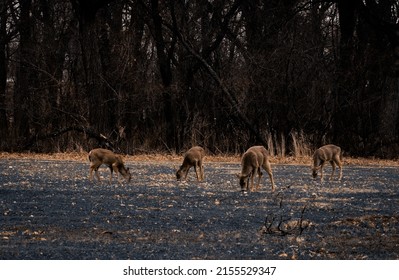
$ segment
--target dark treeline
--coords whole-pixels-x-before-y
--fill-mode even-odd
[[[157,151],[178,152],[194,144],[202,145],[214,153],[238,153],[255,144],[264,144],[276,154],[290,154],[330,142],[341,145],[343,150],[354,155],[396,157],[399,150],[399,107],[399,5],[397,0],[337,0],[333,1],[307,0],[95,0],[1,0],[0,6],[0,150],[48,152],[78,150],[87,150],[96,146],[113,146],[117,151],[128,153]]]

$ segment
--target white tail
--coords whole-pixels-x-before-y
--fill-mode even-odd
[[[98,173],[98,169],[103,163],[109,167],[111,173],[110,176],[110,184],[112,181],[112,175],[115,170],[116,175],[117,174],[119,183],[119,173],[129,182],[131,179],[131,175],[129,169],[124,166],[124,163],[121,155],[118,155],[109,150],[105,149],[97,148],[99,149],[94,149],[89,152],[90,170],[89,179],[92,180],[93,178],[93,171],[94,171],[98,180],[101,181]]]
[[[249,179],[251,179],[251,186],[250,188],[252,192],[254,188],[254,183],[255,171],[258,175],[258,181],[256,189],[258,189],[260,185],[260,181],[262,176],[261,167],[268,173],[271,183],[273,192],[275,188],[272,171],[270,163],[268,159],[268,151],[262,146],[253,146],[246,151],[242,157],[241,163],[242,165],[242,169],[241,174],[237,175],[240,180],[241,191],[249,190]]]
[[[189,169],[193,166],[196,173],[197,180],[200,181],[204,179],[203,161],[204,155],[205,157],[205,152],[203,148],[198,146],[195,146],[190,149],[185,153],[183,162],[179,169],[176,173],[176,177],[178,181],[182,178],[186,179]]]
[[[320,169],[321,181],[323,180],[323,169],[324,165],[326,162],[330,162],[332,166],[332,172],[330,178],[331,181],[335,172],[335,168],[336,164],[339,167],[340,171],[339,176],[339,180],[341,180],[342,176],[342,155],[341,148],[335,145],[330,144],[321,147],[314,152],[313,159],[312,174],[314,178],[316,178],[318,173],[319,168]]]

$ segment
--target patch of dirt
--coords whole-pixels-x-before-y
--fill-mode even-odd
[[[181,161],[181,157],[163,159],[126,157],[126,164],[132,170],[132,182],[118,185],[116,180],[110,185],[106,183],[109,175],[107,168],[101,167],[99,171],[104,179],[102,183],[88,181],[88,163],[85,154],[55,160],[44,157],[32,158],[24,155],[8,157],[3,154],[0,164],[0,259],[399,259],[399,190],[396,185],[399,180],[399,169],[395,166],[383,166],[378,163],[366,166],[345,164],[343,181],[326,181],[322,184],[311,177],[309,166],[298,164],[272,164],[277,189],[273,194],[268,176],[263,176],[260,191],[244,194],[240,192],[235,174],[240,171],[239,158],[226,161],[217,160],[205,162],[205,182],[196,182],[193,170],[189,172],[188,181],[177,182],[174,173]],[[332,171],[327,166],[325,174]]]

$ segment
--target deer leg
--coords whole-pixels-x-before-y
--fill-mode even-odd
[[[333,176],[335,172],[335,165],[334,161],[331,161],[330,163],[332,167],[332,172],[330,178],[330,182],[333,178]]]
[[[110,170],[110,177],[109,182],[111,185],[112,182],[113,168],[110,164],[109,168]]]
[[[95,168],[95,174],[99,182],[101,182],[101,179],[98,172],[98,168],[99,167]]]
[[[204,180],[204,171],[202,161],[199,161],[200,173],[201,180]]]
[[[94,171],[98,180],[100,181],[100,179],[97,170],[98,172],[98,169],[101,164],[99,165],[93,162],[91,162],[90,167],[89,178],[92,182],[93,180],[93,171]]]
[[[271,182],[272,188],[272,192],[276,191],[275,190],[275,186],[272,172],[270,171],[272,170],[268,170],[267,172],[269,176]]]
[[[99,175],[98,170],[101,165],[102,164],[95,163],[91,163],[90,170],[90,175],[92,180],[92,174],[93,170],[95,172],[95,176],[96,176],[99,182],[101,182],[101,179]]]
[[[191,167],[189,167],[185,169],[184,172],[184,180],[188,179],[187,178],[188,173]]]
[[[113,170],[117,176],[117,180],[119,184],[121,183],[121,179],[119,175],[120,171],[119,173],[119,169],[117,165],[118,164],[113,164],[112,167]]]
[[[248,191],[249,189],[249,176],[244,178],[243,179],[244,184],[245,185],[241,186],[241,189],[244,193],[244,191]],[[240,180],[241,182],[241,179]]]
[[[254,182],[255,170],[254,170],[250,173],[251,179],[251,192],[255,191],[254,190]]]
[[[93,171],[94,171],[92,166],[90,166],[89,176],[89,180],[92,181],[93,179]]]
[[[196,174],[197,180],[198,181],[202,180],[200,178],[199,172],[200,172],[198,164],[198,163],[197,161],[194,165],[194,169]]]
[[[257,186],[256,185],[256,189],[257,191],[260,187],[260,183],[262,175],[263,175],[261,171],[260,167],[257,168],[258,179]]]
[[[339,155],[337,155],[334,159],[335,163],[339,168],[340,169],[339,174],[339,180],[343,179],[342,178],[342,164],[340,160]]]
[[[320,166],[320,170],[321,182],[323,182],[323,173],[324,161]]]
[[[271,166],[269,162],[268,162],[263,166],[265,167],[263,167],[268,174],[271,182],[272,188],[273,193],[275,189],[275,187],[274,180],[272,172]]]

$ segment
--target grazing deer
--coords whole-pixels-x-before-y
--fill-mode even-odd
[[[237,174],[237,177],[241,180],[239,181],[242,191],[249,191],[249,179],[251,179],[251,186],[250,190],[253,191],[254,187],[254,181],[255,173],[259,174],[258,175],[258,181],[256,189],[260,188],[259,187],[260,181],[262,176],[261,167],[268,173],[272,186],[272,192],[275,188],[272,171],[270,163],[268,159],[268,151],[262,146],[252,146],[243,154],[241,162],[242,168],[241,174]]]
[[[335,145],[329,144],[324,146],[323,146],[316,150],[313,156],[313,161],[312,174],[315,179],[317,176],[318,171],[320,168],[321,181],[323,181],[323,167],[325,163],[325,162],[329,162],[332,166],[332,172],[330,178],[331,181],[335,172],[335,168],[336,164],[340,169],[339,180],[341,180],[342,176],[342,155],[341,148]]]
[[[112,175],[114,171],[117,175],[119,184],[120,183],[119,178],[119,173],[129,182],[131,179],[131,175],[129,169],[124,166],[123,160],[121,155],[118,155],[109,150],[105,149],[98,148],[90,151],[89,153],[90,169],[90,173],[89,178],[92,182],[93,176],[93,172],[94,170],[98,181],[101,181],[98,173],[98,169],[103,163],[109,167],[111,173],[110,176],[110,185],[112,181]]]
[[[193,166],[196,173],[196,176],[198,181],[202,181],[204,179],[203,160],[203,159],[205,155],[205,151],[202,147],[196,146],[190,149],[185,153],[183,162],[179,169],[176,173],[176,177],[178,181],[182,178],[186,179],[189,169]]]

